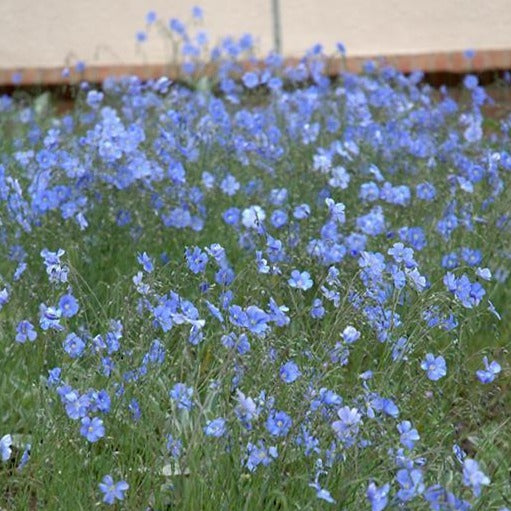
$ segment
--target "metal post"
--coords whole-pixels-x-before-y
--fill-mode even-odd
[[[275,52],[280,55],[282,50],[281,31],[280,10],[280,6],[279,4],[280,0],[271,0],[272,2],[273,31],[274,49]]]

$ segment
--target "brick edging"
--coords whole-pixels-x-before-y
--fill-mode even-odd
[[[491,70],[511,70],[511,48],[496,50],[478,50],[471,59],[466,57],[464,52],[458,51],[435,53],[390,55],[378,56],[348,56],[343,59],[339,57],[327,57],[327,72],[331,75],[336,75],[345,70],[352,72],[361,72],[364,63],[368,60],[373,60],[390,65],[403,72],[410,72],[416,70],[421,70],[425,72],[438,72],[461,73],[474,72],[478,73]],[[62,77],[63,67],[18,69],[10,68],[0,68],[0,86],[8,86],[13,85],[13,75],[20,74],[20,80],[15,85],[27,86],[36,85],[54,85],[76,83],[82,80],[97,83],[102,82],[105,78],[113,76],[137,75],[143,79],[159,78],[167,75],[170,79],[180,77],[179,66],[175,64],[153,64],[149,65],[90,65],[81,73],[71,70],[68,77]],[[241,66],[246,70],[261,66],[260,62],[243,61]],[[207,64],[201,69],[201,73],[210,76],[214,73],[215,65]],[[285,59],[285,65],[297,64],[301,59],[290,57]]]

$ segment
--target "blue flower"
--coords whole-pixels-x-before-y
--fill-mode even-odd
[[[371,505],[372,511],[382,511],[387,506],[388,500],[388,494],[390,490],[390,484],[386,484],[381,487],[377,487],[375,483],[371,482],[367,489],[366,495]]]
[[[59,301],[58,307],[62,312],[62,316],[68,318],[73,317],[78,312],[79,308],[78,303],[76,299],[72,294],[69,293],[62,296]]]
[[[344,340],[347,344],[351,344],[355,342],[360,338],[361,334],[356,328],[350,325],[345,328],[342,334],[342,336]]]
[[[221,181],[220,186],[222,192],[229,196],[233,196],[237,193],[240,188],[240,184],[233,175],[229,174]]]
[[[418,292],[422,292],[426,288],[427,284],[426,278],[420,274],[417,268],[410,269],[405,269],[405,273],[413,288],[415,288]]]
[[[290,318],[285,314],[290,310],[284,305],[279,306],[274,299],[270,297],[269,305],[270,311],[271,319],[278,327],[282,327],[287,326],[290,322]]]
[[[68,354],[72,358],[76,358],[80,357],[84,350],[86,346],[85,342],[79,337],[74,333],[70,333],[63,342],[64,349]]]
[[[481,263],[482,259],[482,253],[480,250],[468,248],[469,247],[463,247],[461,250],[461,254],[464,261],[470,266],[475,266]]]
[[[259,78],[255,72],[250,71],[245,73],[242,77],[243,84],[249,89],[253,89],[259,85]]]
[[[171,399],[175,401],[178,409],[182,409],[191,410],[192,406],[192,400],[193,390],[191,387],[187,387],[184,383],[176,383],[171,390],[169,394],[170,394]]]
[[[223,213],[223,219],[227,225],[237,225],[239,222],[241,217],[241,213],[238,207],[232,207],[228,209]]]
[[[109,395],[107,391],[103,389],[98,392],[92,390],[88,392],[87,396],[90,401],[90,410],[94,412],[98,411],[98,410],[104,413],[109,413],[111,406],[111,400]]]
[[[225,435],[226,431],[226,420],[221,417],[212,420],[207,422],[206,426],[204,427],[204,431],[206,435],[212,437],[219,438]]]
[[[173,458],[178,459],[181,455],[183,446],[181,440],[177,439],[176,439],[170,434],[169,433],[166,437],[167,440],[166,445],[167,450]]]
[[[53,386],[58,384],[59,383],[60,383],[61,372],[61,368],[57,367],[54,368],[49,370],[48,373],[47,382],[49,386]]]
[[[467,501],[459,500],[456,496],[439,485],[433,485],[424,491],[424,497],[430,505],[430,509],[440,511],[445,509],[463,511],[468,511],[473,508]]]
[[[273,211],[272,216],[271,214],[270,220],[273,226],[278,229],[282,227],[287,224],[288,220],[288,216],[286,212],[282,210],[276,209],[278,210]]]
[[[413,449],[416,441],[420,440],[420,437],[416,429],[412,428],[412,425],[410,421],[403,421],[397,425],[397,429],[401,435],[400,437],[400,441],[403,446],[409,449]]]
[[[396,495],[399,499],[406,502],[411,500],[416,496],[423,493],[425,488],[423,482],[423,475],[420,469],[400,469],[397,474],[396,479],[400,486],[400,489]]]
[[[478,497],[481,492],[481,486],[490,485],[490,480],[479,468],[479,464],[474,460],[470,458],[465,458],[463,465],[463,483],[467,486],[471,487],[475,496]]]
[[[31,445],[30,443],[27,443],[23,452],[19,463],[16,469],[19,472],[25,467],[29,460],[30,459]]]
[[[13,276],[13,280],[16,281],[18,281],[19,280],[26,269],[28,264],[23,261],[18,264],[18,265]]]
[[[137,255],[137,260],[139,264],[141,264],[145,272],[150,273],[154,270],[154,264],[150,256],[145,252],[142,253]]]
[[[156,21],[157,17],[157,13],[154,11],[148,11],[146,15],[146,23],[149,25],[153,24]]]
[[[472,90],[476,88],[478,84],[478,80],[477,76],[470,74],[469,74],[464,77],[463,83],[465,87],[469,90]]]
[[[362,201],[373,202],[379,198],[380,192],[378,185],[372,181],[370,182],[364,183],[360,186],[359,197]]]
[[[312,435],[306,427],[302,425],[300,433],[295,439],[296,444],[303,447],[305,456],[309,456],[313,453],[319,453],[321,452],[319,440]]]
[[[433,184],[427,182],[417,184],[416,188],[417,198],[423,200],[427,201],[431,201],[435,198],[436,194],[436,190]]]
[[[261,464],[265,466],[269,465],[272,461],[278,457],[277,447],[271,446],[267,448],[262,441],[259,441],[257,445],[253,444],[250,441],[247,445],[247,456],[246,465],[249,471],[254,472],[257,466]]]
[[[28,320],[23,320],[18,323],[16,330],[17,334],[15,338],[16,342],[23,343],[28,340],[32,342],[37,338],[37,333],[34,327]]]
[[[427,375],[430,380],[435,381],[439,380],[447,374],[447,371],[445,359],[441,356],[435,357],[432,353],[427,353],[425,360],[421,364],[421,368],[426,371],[427,371]]]
[[[59,331],[63,330],[64,328],[60,323],[60,319],[62,315],[62,311],[58,307],[46,306],[44,303],[40,305],[40,319],[39,323],[42,330],[46,330],[53,329]]]
[[[331,198],[324,199],[327,206],[331,217],[332,222],[339,224],[344,224],[346,219],[345,214],[345,205],[342,203],[337,203]]]
[[[296,363],[289,361],[281,366],[279,373],[281,380],[286,383],[292,383],[298,379],[302,375]]]
[[[305,291],[311,288],[313,284],[313,281],[310,275],[307,271],[300,272],[299,270],[294,270],[291,272],[291,276],[288,281],[289,285],[293,288],[300,289]]]
[[[323,500],[330,503],[334,503],[336,502],[331,495],[329,491],[321,487],[318,482],[313,482],[308,485],[316,490],[316,495],[318,499]]]
[[[89,410],[90,404],[90,400],[88,396],[84,394],[82,396],[76,391],[67,386],[57,388],[61,398],[63,404],[64,404],[66,413],[68,417],[74,420],[77,420],[86,416]]]
[[[399,416],[399,410],[396,404],[391,399],[383,397],[376,395],[371,403],[375,410],[380,411],[391,417],[396,418]]]
[[[331,187],[334,188],[346,189],[349,185],[350,181],[350,175],[344,167],[340,166],[333,167],[330,172],[331,176],[328,182]]]
[[[128,406],[128,410],[130,411],[132,418],[134,421],[138,421],[141,417],[141,411],[140,406],[138,402],[134,397],[133,399],[131,399],[129,404]]]
[[[383,213],[383,209],[379,206],[376,206],[367,214],[357,218],[356,223],[357,227],[363,232],[361,233],[371,236],[376,236],[384,232],[385,228],[385,218]]]
[[[247,208],[242,211],[242,224],[248,229],[259,229],[261,228],[266,217],[266,213],[259,205],[254,205]]]
[[[7,288],[2,288],[4,289],[0,290],[0,310],[2,310],[3,306],[8,303],[10,296],[9,292]]]
[[[448,270],[450,270],[455,269],[458,265],[458,256],[456,252],[451,252],[443,256],[442,261],[442,267]],[[448,274],[453,276],[454,277],[452,274]]]
[[[211,189],[214,187],[215,183],[215,176],[213,175],[209,172],[206,171],[202,173],[202,182],[205,188],[207,189]]]
[[[259,413],[258,407],[253,399],[244,395],[238,388],[237,390],[237,398],[238,404],[234,410],[236,416],[240,421],[245,428],[250,430],[252,426],[251,421],[257,417]]]
[[[103,479],[99,486],[100,491],[104,494],[103,497],[103,502],[110,505],[114,504],[116,500],[122,501],[125,497],[125,492],[129,489],[129,485],[126,481],[122,480],[115,483],[111,475],[106,475]]]
[[[489,365],[488,360],[486,356],[482,359],[485,366],[485,370],[477,370],[476,373],[478,379],[484,384],[491,383],[495,380],[496,376],[501,372],[501,367],[499,363],[493,360]]]
[[[188,248],[186,249],[185,254],[187,261],[188,268],[195,274],[201,273],[205,270],[208,260],[207,254],[197,247],[192,248],[194,249]]]
[[[91,108],[96,109],[97,109],[103,100],[104,96],[105,95],[101,92],[94,90],[90,90],[87,94],[86,102]]]
[[[317,298],[313,300],[313,302],[312,307],[310,311],[310,316],[315,319],[321,319],[325,314],[325,309],[321,300],[321,299]]]
[[[486,268],[482,268],[478,267],[476,270],[476,275],[480,278],[487,281],[491,281],[492,277],[492,273],[491,273],[490,269]]]
[[[248,321],[247,314],[240,306],[236,305],[229,306],[229,319],[232,324],[239,327],[246,327]]]
[[[271,435],[276,436],[286,436],[288,433],[292,425],[292,420],[289,415],[282,411],[274,411],[270,413],[270,414],[266,422],[266,428]]]
[[[12,447],[12,437],[9,433],[1,438],[0,439],[0,456],[3,462],[8,461],[10,457],[12,452],[11,445]]]
[[[97,441],[105,435],[105,429],[103,424],[103,420],[97,417],[92,418],[92,419],[87,416],[82,418],[81,423],[81,427],[80,431],[81,435],[85,437],[89,442],[93,443]]]
[[[288,195],[288,190],[285,188],[275,188],[270,191],[269,197],[269,201],[272,205],[277,206],[281,206],[287,201]]]
[[[402,240],[411,245],[414,249],[419,251],[423,249],[427,244],[426,237],[423,228],[419,227],[406,227],[399,230],[399,235]]]
[[[192,9],[192,17],[196,20],[202,20],[203,16],[203,11],[201,7],[199,6],[194,6]]]
[[[262,336],[265,334],[269,327],[269,321],[271,320],[271,316],[257,306],[252,305],[247,307],[245,312],[246,316],[246,320],[244,326],[251,332],[257,335]]]
[[[352,445],[359,431],[360,426],[362,423],[362,418],[359,410],[346,406],[340,409],[339,409],[337,413],[339,420],[333,422],[332,427],[338,439],[347,445]]]
[[[400,242],[393,244],[393,247],[389,249],[387,253],[392,256],[396,263],[403,263],[409,268],[413,268],[417,265],[414,259],[414,252],[412,248],[406,247]]]
[[[169,28],[173,31],[180,35],[184,36],[186,32],[186,28],[185,26],[180,20],[176,18],[172,18],[169,22]]]
[[[302,204],[298,206],[294,210],[293,214],[294,218],[295,218],[299,220],[305,219],[309,217],[311,212],[310,207],[308,204]]]

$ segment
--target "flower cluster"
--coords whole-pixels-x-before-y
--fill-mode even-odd
[[[315,46],[293,66],[271,53],[261,66],[244,72],[240,60],[250,61],[256,41],[251,36],[226,37],[213,47],[201,27],[202,11],[194,8],[190,25],[150,13],[136,41],[142,45],[156,28],[167,35],[180,57],[183,80],[106,79],[100,88],[84,82],[71,113],[41,115],[41,105],[5,95],[0,98],[2,154],[0,161],[0,344],[3,356],[0,435],[0,480],[9,509],[58,507],[64,509],[125,504],[127,509],[302,509],[339,504],[348,509],[503,509],[511,494],[505,461],[509,459],[507,333],[505,315],[511,267],[511,217],[509,213],[511,116],[487,133],[483,109],[490,100],[475,76],[465,79],[462,102],[423,83],[421,73],[404,74],[368,61],[362,74],[328,75],[322,47]],[[215,69],[213,78],[196,80],[206,58]]]

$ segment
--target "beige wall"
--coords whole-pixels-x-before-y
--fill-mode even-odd
[[[280,0],[283,50],[285,55],[299,55],[314,43],[321,42],[329,52],[337,41],[343,41],[350,55],[412,54],[467,49],[511,49],[511,0]],[[155,34],[138,51],[134,36],[135,32],[144,27],[145,13],[152,8],[165,20],[175,16],[183,20],[190,19],[189,11],[196,2],[185,0],[0,0],[0,68],[50,67],[59,66],[81,59],[93,65],[160,63],[165,61],[166,51],[164,42]],[[224,35],[239,35],[247,31],[257,36],[259,50],[263,53],[272,48],[271,0],[203,0],[199,2],[205,13],[205,26],[214,42]]]

